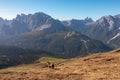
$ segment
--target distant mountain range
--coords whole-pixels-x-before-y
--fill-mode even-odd
[[[114,16],[108,15],[110,16],[104,16],[99,19],[96,21],[94,23],[94,20],[93,22],[91,18],[87,18],[87,23],[85,18],[85,20],[74,20],[76,19],[68,21],[64,21],[63,24],[68,26],[69,27],[70,27],[76,31],[80,32],[85,35],[91,38],[102,41],[104,43],[107,45],[108,45],[113,48],[119,48],[120,46],[120,41],[119,43],[120,39],[120,15],[116,15]]]
[[[17,15],[17,17],[12,20],[5,20],[1,18],[0,19],[0,45],[15,46],[20,47],[26,49],[38,49],[52,53],[58,55],[63,55],[67,57],[72,57],[82,55],[84,55],[95,52],[99,52],[108,51],[112,49],[112,48],[116,48],[120,47],[119,43],[120,39],[120,15],[112,16],[105,16],[94,22],[91,18],[87,18],[83,20],[78,20],[74,19],[66,21],[63,21],[57,20],[48,15],[44,13],[38,12],[39,13],[24,15],[26,14]]]

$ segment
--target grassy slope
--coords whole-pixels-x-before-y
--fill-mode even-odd
[[[120,49],[104,53],[92,54],[88,56],[83,57],[79,57],[67,60],[60,59],[54,58],[45,57],[38,60],[41,60],[42,60],[39,64],[37,60],[37,63],[26,65],[22,65],[5,69],[1,70],[0,71],[0,79],[4,80],[5,79],[19,80],[23,79],[28,80],[119,80],[120,78]],[[55,61],[55,69],[50,69],[46,67],[46,61],[49,61],[47,60],[51,61]]]
[[[52,62],[58,62],[66,60],[61,58],[49,57],[50,56],[46,57],[42,57],[40,58],[36,61],[34,62],[39,62],[37,63],[42,62],[42,63],[45,62],[49,61]]]

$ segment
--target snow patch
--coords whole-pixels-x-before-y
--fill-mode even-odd
[[[68,32],[66,36],[63,38],[65,39],[70,37],[76,33],[74,32]]]
[[[120,30],[120,26],[118,29]]]
[[[120,37],[120,33],[117,33],[116,35],[107,42],[109,44],[111,40],[112,40],[118,37],[119,35]]]
[[[112,40],[118,37],[119,35],[120,37],[120,33],[117,33],[114,37],[109,40]]]

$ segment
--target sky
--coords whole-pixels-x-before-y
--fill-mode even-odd
[[[120,14],[120,0],[0,0],[0,17],[4,18],[5,19],[10,19],[15,18],[17,14],[22,14],[20,13],[28,14],[32,14],[38,12],[43,12],[51,16],[56,19],[62,20],[77,19],[83,19],[87,17],[90,17],[94,19],[92,20],[96,20],[103,16],[108,15],[115,15]]]

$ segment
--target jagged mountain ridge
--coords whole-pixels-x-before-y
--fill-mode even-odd
[[[74,19],[66,21],[62,21],[62,22],[64,25],[69,27],[76,31],[80,32],[85,29],[86,29],[86,25],[93,22],[93,20],[92,19],[87,17],[88,18],[83,19],[85,20],[80,20]]]
[[[1,31],[0,32],[1,35],[19,35],[26,32],[37,31],[39,31],[45,29],[50,28],[50,27],[55,29],[54,31],[52,28],[50,32],[60,31],[64,29],[65,29],[64,24],[63,26],[59,20],[56,20],[52,18],[52,17],[44,13],[40,12],[37,12],[39,13],[24,15],[26,14],[17,15],[16,18],[12,19],[14,20],[8,21],[6,19],[6,24],[5,22],[1,17],[0,24],[1,25],[3,26],[0,26]]]
[[[39,13],[25,15],[23,14],[19,15],[18,14],[16,18],[10,21],[9,20],[7,24],[4,24],[8,27],[4,27],[5,29],[1,30],[5,33],[0,33],[4,35],[2,37],[1,35],[0,43],[1,45],[5,45],[16,46],[21,47],[27,49],[34,49],[39,48],[37,49],[45,50],[49,52],[51,52],[55,54],[60,54],[68,57],[72,57],[81,55],[85,55],[89,53],[95,52],[99,52],[111,50],[109,47],[102,43],[102,42],[91,39],[88,37],[82,34],[81,33],[74,30],[73,27],[69,26],[69,27],[62,22],[53,18],[50,16],[44,13],[38,12]],[[76,21],[77,21],[77,24],[73,26],[81,25],[81,24],[85,26],[91,23],[93,23],[93,21],[91,18],[87,18],[84,20],[75,20],[71,20],[71,24],[76,23]],[[65,38],[66,36],[70,36],[69,38]],[[80,24],[78,23],[81,22]],[[81,27],[80,29],[82,30]]]
[[[108,15],[110,16],[105,16],[100,18],[100,19],[95,22],[91,24],[87,25],[87,29],[82,32],[84,34],[94,39],[100,40],[100,41],[104,42],[104,43],[109,45],[113,47],[114,48],[119,48],[120,47],[119,44],[115,44],[120,42],[118,41],[120,40],[115,40],[119,38],[120,38],[120,34],[119,36],[120,32],[120,16],[119,18],[120,15],[116,15],[114,16]]]
[[[83,23],[87,20],[75,20],[73,21],[75,22],[71,22],[74,20],[69,21],[66,21],[66,24],[63,25],[66,25],[67,24],[68,27],[70,27],[76,31],[78,31],[89,37],[94,39],[99,40],[112,47],[113,48],[119,48],[120,46],[119,46],[120,30],[120,15],[114,15],[116,16],[107,15],[109,16],[104,16],[99,19],[98,20],[93,22],[93,21],[90,20],[90,22],[88,21],[87,23]]]

